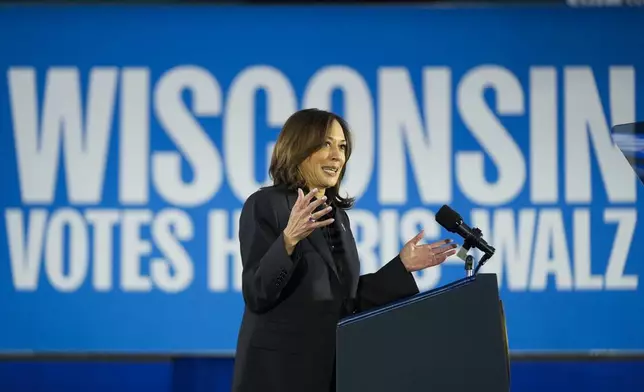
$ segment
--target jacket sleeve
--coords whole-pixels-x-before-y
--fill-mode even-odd
[[[398,255],[374,273],[362,275],[359,280],[357,294],[356,312],[360,312],[365,311],[375,307],[382,306],[401,299],[409,297],[419,293],[418,287],[412,273],[407,271],[399,256]]]
[[[372,308],[382,306],[398,300],[412,296],[419,293],[419,289],[412,273],[407,270],[402,262],[399,255],[398,255],[391,260],[376,272],[360,276],[358,284],[355,306],[355,311],[360,312],[368,310]],[[349,218],[345,215],[348,223]]]
[[[247,307],[258,314],[271,309],[280,300],[280,296],[300,258],[297,246],[290,257],[286,251],[282,230],[280,229],[274,206],[260,193],[255,193],[248,198],[243,207],[240,217],[239,232],[240,250],[243,268],[242,275],[242,292]]]

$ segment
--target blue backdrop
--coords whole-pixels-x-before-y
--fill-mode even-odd
[[[267,159],[282,122],[294,111],[306,107],[330,108],[344,115],[353,128],[357,147],[349,163],[345,190],[359,199],[351,217],[365,272],[373,271],[397,253],[402,243],[424,227],[428,241],[449,236],[432,219],[441,204],[450,204],[473,226],[478,226],[498,252],[482,271],[498,273],[507,318],[510,349],[516,351],[644,350],[644,304],[641,215],[643,191],[623,156],[610,142],[610,126],[644,119],[644,51],[644,12],[638,9],[566,10],[541,9],[299,8],[105,7],[4,7],[0,15],[0,170],[2,219],[0,241],[0,350],[180,353],[233,353],[242,309],[236,229],[238,212],[246,196],[267,182]],[[416,276],[424,291],[463,277],[461,262],[455,260]]]

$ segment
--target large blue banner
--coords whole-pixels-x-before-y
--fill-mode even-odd
[[[461,213],[469,225],[479,227],[498,252],[481,271],[498,273],[512,351],[644,350],[644,244],[642,188],[622,154],[610,141],[610,126],[644,119],[644,14],[641,10],[360,8],[114,7],[11,7],[0,10],[0,208],[0,351],[67,351],[233,353],[242,309],[237,231],[239,210],[246,197],[268,181],[267,162],[281,125],[290,114],[303,107],[329,108],[345,116],[354,130],[356,149],[348,165],[345,190],[359,200],[350,213],[364,272],[372,272],[396,254],[404,242],[424,227],[428,241],[452,236],[435,223],[433,214],[445,203]],[[415,276],[424,291],[464,277],[463,262],[455,259]]]

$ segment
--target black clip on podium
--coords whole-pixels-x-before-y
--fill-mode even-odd
[[[499,295],[496,274],[477,274],[481,264],[477,265],[475,274],[471,273],[472,259],[469,255],[466,264],[467,277],[455,282],[386,306],[343,319],[338,323],[336,343],[337,356],[336,369],[336,392],[416,392],[420,391],[443,392],[479,391],[486,392],[507,392],[510,387],[509,355],[503,310]]]

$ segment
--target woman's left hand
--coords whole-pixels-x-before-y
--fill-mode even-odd
[[[442,240],[429,244],[417,244],[423,237],[424,231],[422,231],[406,243],[400,253],[400,257],[404,265],[409,272],[413,272],[441,264],[449,257],[455,254],[457,245],[452,243],[451,239]]]

